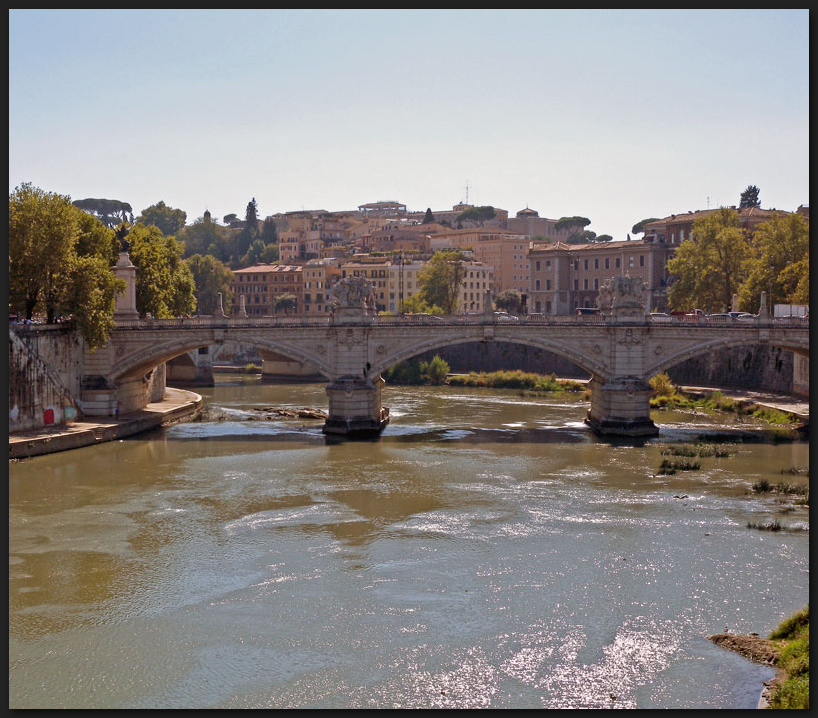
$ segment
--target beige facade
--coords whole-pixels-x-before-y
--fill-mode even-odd
[[[304,287],[302,266],[268,264],[254,266],[234,271],[234,279],[230,286],[233,297],[230,315],[238,315],[242,308],[241,296],[244,296],[244,308],[249,317],[273,316],[278,313],[293,314],[302,314],[304,305]],[[295,299],[295,306],[287,309],[276,310],[276,300],[283,295],[292,295]]]
[[[328,289],[341,274],[341,270],[334,262],[325,260],[313,260],[308,262],[302,267],[303,285],[303,309],[301,313],[305,316],[328,316],[331,312],[331,298]]]
[[[471,249],[473,259],[483,264],[493,267],[493,291],[497,294],[510,290],[516,291],[522,296],[527,295],[530,287],[530,274],[528,254],[529,242],[526,235],[495,228],[480,228],[456,230],[434,234],[435,243],[441,246],[446,246],[462,249]]]
[[[667,245],[645,240],[573,245],[560,242],[550,243],[531,243],[528,254],[531,268],[531,283],[527,306],[528,312],[555,315],[573,314],[578,307],[596,307],[599,290],[611,278],[617,276],[641,277],[646,284],[646,311],[666,311],[667,270],[665,265],[675,249]]]

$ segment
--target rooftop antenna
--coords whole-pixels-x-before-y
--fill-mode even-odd
[[[465,188],[466,192],[465,199],[465,203],[467,206],[469,202],[468,193],[469,188],[468,184],[468,181],[467,179]]]

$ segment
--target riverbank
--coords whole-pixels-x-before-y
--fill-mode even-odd
[[[761,637],[756,634],[743,634],[721,633],[707,636],[708,640],[723,648],[736,652],[754,662],[774,667],[780,656],[780,652],[777,645],[772,641]],[[776,675],[770,680],[764,683],[764,687],[759,699],[758,708],[765,709],[769,707],[770,698],[774,692],[786,679],[786,672],[776,667]]]
[[[162,401],[150,403],[140,410],[121,415],[117,420],[112,417],[92,417],[62,425],[9,434],[9,460],[26,458],[73,449],[119,439],[162,426],[193,419],[200,413],[203,407],[203,396],[191,391],[173,388],[168,388]]]

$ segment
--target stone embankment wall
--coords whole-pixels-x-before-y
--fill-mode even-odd
[[[118,408],[123,413],[146,407],[147,403],[160,401],[164,396],[166,388],[166,371],[164,363],[144,376],[124,381],[115,387],[109,387],[103,376],[96,377],[87,373],[95,369],[93,358],[90,362],[85,345],[79,334],[67,325],[17,325],[9,327],[9,432],[13,433],[68,423],[91,416],[113,416]],[[94,354],[104,360],[105,348]]]
[[[676,385],[720,386],[808,396],[809,391],[808,374],[801,367],[809,361],[777,347],[754,346],[722,350],[690,359],[666,371]],[[471,343],[438,349],[421,355],[420,359],[427,361],[438,355],[449,364],[452,372],[518,370],[544,374],[553,373],[562,378],[589,378],[588,373],[569,361],[551,352],[530,347],[503,343]]]
[[[9,328],[9,432],[22,431],[54,424],[61,424],[76,418],[80,412],[83,345],[78,335],[66,326],[54,325],[43,326],[23,325],[18,329]]]

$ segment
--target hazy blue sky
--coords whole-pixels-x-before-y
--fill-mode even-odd
[[[411,210],[445,210],[464,200],[516,212],[528,206],[549,218],[579,215],[591,219],[588,230],[622,239],[640,219],[736,204],[747,185],[759,186],[761,206],[793,210],[809,201],[809,10],[76,10],[9,10],[9,191],[25,182],[75,199],[108,198],[130,203],[135,214],[160,201],[186,212],[189,224],[209,209],[215,219],[233,212],[243,217],[248,202],[255,197],[260,216],[301,209],[345,210],[382,199],[402,202]]]

